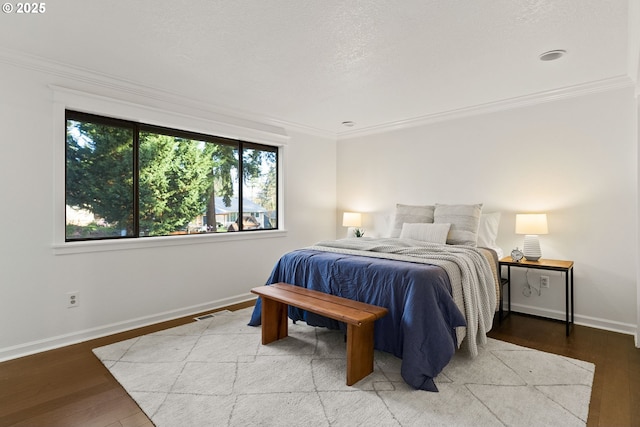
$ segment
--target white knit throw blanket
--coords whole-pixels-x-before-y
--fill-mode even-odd
[[[496,286],[494,276],[488,260],[479,248],[468,246],[446,245],[429,243],[407,239],[387,238],[350,238],[340,240],[319,242],[307,249],[405,261],[435,265],[442,267],[448,275],[452,288],[452,297],[460,310],[465,316],[468,326],[456,328],[459,347],[466,335],[467,349],[473,357],[478,354],[477,344],[486,344],[486,334],[491,328],[496,306]]]

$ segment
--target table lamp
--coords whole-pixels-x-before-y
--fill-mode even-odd
[[[541,250],[538,235],[543,234],[548,234],[547,215],[545,214],[516,214],[515,234],[525,234],[523,254],[528,261],[536,261],[540,259],[541,255]]]
[[[347,237],[362,237],[364,234],[364,230],[360,229],[362,222],[362,218],[361,213],[348,212],[344,212],[343,217],[343,221],[342,225],[347,228],[348,226]]]

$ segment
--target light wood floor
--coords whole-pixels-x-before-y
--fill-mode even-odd
[[[151,422],[92,353],[90,349],[192,321],[192,317],[188,317],[18,359],[0,363],[0,426],[36,426],[129,427],[152,426]],[[564,335],[564,323],[513,314],[500,324],[496,323],[489,335],[494,338],[595,363],[596,368],[589,413],[588,426],[640,426],[640,349],[635,349],[632,336],[578,326],[574,327],[570,338]],[[232,311],[250,305],[245,304],[229,307]]]

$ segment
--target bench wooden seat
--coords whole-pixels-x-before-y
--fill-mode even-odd
[[[388,314],[386,308],[360,302],[284,283],[278,283],[254,288],[250,291],[262,297],[262,344],[265,345],[288,336],[288,313],[287,306],[292,306],[343,322],[347,324],[347,374],[346,384],[350,386],[373,372],[374,332],[374,321]]]

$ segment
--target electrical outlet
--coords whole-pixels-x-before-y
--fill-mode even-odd
[[[77,292],[71,292],[67,293],[67,308],[73,308],[79,306],[79,292],[75,291]]]
[[[540,276],[540,287],[543,288],[549,288],[549,276]]]

